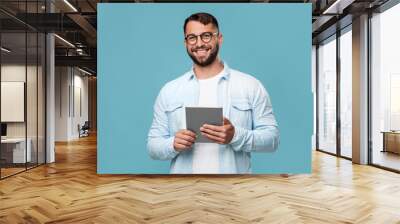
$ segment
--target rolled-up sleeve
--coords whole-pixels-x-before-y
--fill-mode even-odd
[[[279,131],[278,127],[273,111],[271,102],[268,93],[259,81],[255,86],[253,99],[252,114],[252,125],[254,129],[250,130],[240,127],[235,127],[235,133],[233,138],[230,144],[235,151],[256,152],[271,152],[275,151],[278,147],[279,143]]]
[[[161,90],[158,96],[154,105],[154,112],[152,124],[149,131],[147,141],[147,149],[150,157],[156,160],[170,160],[174,158],[178,153],[173,146],[174,136],[170,136],[169,132],[168,121],[168,117],[166,113],[164,100],[163,99],[163,90]]]

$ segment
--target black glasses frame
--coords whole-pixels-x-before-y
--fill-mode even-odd
[[[192,34],[190,34],[185,37],[185,41],[190,44],[192,45],[197,43],[198,37],[200,37],[203,43],[209,43],[212,39],[214,35],[218,35],[220,33],[218,32],[204,32],[198,35]],[[207,35],[208,36],[209,34],[210,38],[208,39]]]

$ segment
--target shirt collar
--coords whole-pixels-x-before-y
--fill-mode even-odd
[[[230,73],[230,69],[227,63],[223,61],[224,66],[224,70],[223,68],[221,79],[229,79]],[[194,67],[193,65],[189,71],[188,70],[187,80],[192,80],[190,79],[196,78],[194,71]]]

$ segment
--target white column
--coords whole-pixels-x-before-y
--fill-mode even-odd
[[[47,61],[46,70],[46,163],[50,163],[55,162],[55,147],[54,143],[55,125],[55,47],[54,34],[50,33],[46,35],[46,63]],[[54,7],[51,1],[46,1],[47,12],[54,12]]]
[[[46,163],[51,163],[55,161],[54,135],[55,133],[55,70],[54,72],[55,64],[55,57],[54,50],[55,46],[54,41],[54,34],[47,34],[46,39],[47,50],[46,55],[47,59],[46,86],[47,84],[46,95],[46,101],[47,105],[46,112],[47,117],[46,118],[46,142],[47,146],[46,151]]]
[[[352,29],[352,65],[352,93],[353,97],[352,104],[352,162],[359,164],[367,164],[368,160],[368,86],[368,38],[368,17],[366,14],[354,19],[353,18]]]

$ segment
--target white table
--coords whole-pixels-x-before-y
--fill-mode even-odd
[[[27,138],[27,150],[25,150],[25,138],[8,138],[4,139],[1,139],[1,141],[2,147],[7,146],[5,147],[13,146],[12,151],[13,151],[12,156],[12,163],[20,163],[31,162],[31,148],[32,142],[30,138]],[[27,159],[27,161],[24,160]]]

